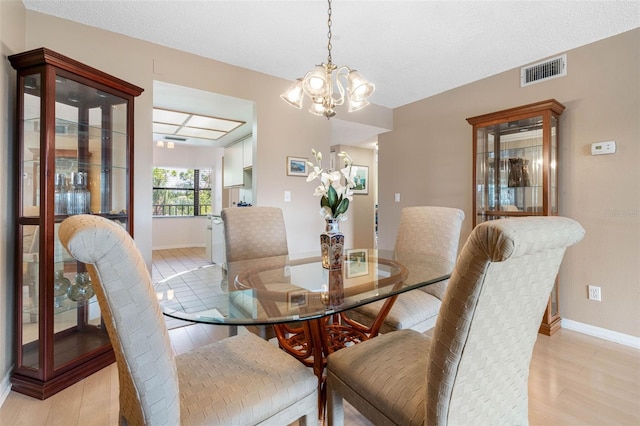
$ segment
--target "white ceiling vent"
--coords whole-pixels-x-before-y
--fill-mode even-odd
[[[520,78],[522,87],[555,78],[565,76],[567,73],[567,61],[566,54],[521,68]]]

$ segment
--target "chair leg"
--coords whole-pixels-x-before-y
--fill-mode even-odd
[[[329,379],[327,379],[326,388],[327,395],[326,408],[327,424],[330,426],[344,426],[344,415],[343,398],[341,394],[337,392],[331,384]]]

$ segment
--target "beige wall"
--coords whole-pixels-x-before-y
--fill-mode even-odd
[[[569,76],[520,90],[515,70],[397,109],[392,120],[396,131],[380,137],[379,187],[381,247],[392,247],[401,206],[431,204],[462,207],[467,215],[463,237],[469,233],[471,209],[471,130],[464,118],[552,97],[568,106],[562,120],[562,213],[578,219],[587,230],[587,238],[569,253],[562,272],[561,307],[563,316],[638,337],[639,288],[638,161],[639,119],[639,30],[569,52]],[[0,37],[2,56],[44,46],[146,89],[135,104],[135,240],[150,265],[152,244],[151,196],[153,79],[254,101],[256,105],[256,157],[253,174],[258,174],[254,204],[278,206],[284,210],[291,252],[317,250],[318,236],[323,227],[312,185],[302,178],[285,176],[285,156],[311,157],[311,147],[328,153],[331,145],[330,122],[289,107],[278,98],[291,82],[34,12],[25,12],[22,2],[4,0],[0,2]],[[0,319],[0,376],[6,381],[12,361],[13,283],[12,261],[13,209],[6,197],[0,197]],[[15,73],[6,59],[2,68],[1,107],[3,147],[0,151],[0,176],[3,194],[11,194]],[[392,128],[389,110],[375,105],[350,117],[371,127]],[[588,146],[591,142],[615,139],[618,143],[618,154],[607,157],[589,157]],[[603,303],[587,302],[585,284],[602,285]],[[291,191],[291,203],[284,203],[284,190]],[[393,203],[393,193],[401,193],[401,203]]]
[[[369,183],[368,181],[369,189],[368,194],[354,194],[347,213],[348,219],[340,225],[341,230],[345,235],[345,248],[349,249],[354,248],[362,248],[375,247],[374,229],[375,209],[377,190],[377,165],[374,150],[344,145],[338,145],[333,147],[337,153],[343,151],[347,152],[351,157],[354,165],[363,166],[368,166]],[[341,167],[340,163],[337,167]]]
[[[640,337],[640,30],[636,30],[567,52],[568,76],[520,88],[518,68],[396,109],[394,113],[394,131],[379,136],[379,161],[380,247],[392,247],[401,207],[416,205],[439,205],[463,208],[466,214],[462,238],[466,239],[472,227],[472,132],[466,118],[555,97],[567,107],[560,120],[560,214],[578,220],[587,231],[583,242],[568,251],[561,271],[560,310],[563,318],[633,336]],[[616,155],[590,156],[590,143],[615,139],[617,146]],[[602,286],[602,302],[588,301],[586,288],[588,284]],[[401,192],[401,203],[394,203],[394,195]]]
[[[3,391],[8,391],[8,376],[13,364],[13,322],[14,313],[13,306],[14,292],[13,287],[14,237],[15,233],[12,226],[14,219],[14,208],[12,200],[15,178],[12,174],[13,166],[15,119],[15,94],[16,74],[9,63],[5,58],[11,54],[24,50],[25,13],[21,1],[0,1],[0,48],[3,61],[0,70],[0,130],[0,181],[3,185],[0,189],[0,330],[0,402],[3,396]]]
[[[20,1],[4,1],[0,2],[3,57],[42,46],[48,48],[146,89],[135,101],[135,116],[134,237],[149,267],[151,263],[152,240],[151,195],[153,155],[152,127],[153,81],[156,80],[249,100],[255,102],[255,127],[253,132],[256,144],[253,172],[259,176],[255,184],[254,204],[282,207],[286,221],[290,252],[317,251],[319,235],[324,230],[324,222],[318,213],[317,198],[313,196],[314,186],[303,178],[286,176],[286,156],[310,157],[312,148],[328,153],[331,145],[331,125],[329,121],[290,107],[278,97],[290,85],[289,81],[254,72],[183,52],[42,14],[26,11]],[[0,337],[1,374],[6,380],[12,361],[11,327],[13,297],[8,283],[12,283],[11,256],[1,256],[10,261],[0,263],[2,300],[0,311],[4,320]],[[6,103],[2,105],[5,147],[13,144],[12,124],[15,98],[15,72],[6,60],[3,69],[3,87]],[[389,129],[392,118],[392,110],[376,106],[342,118],[352,118],[368,125],[385,124]],[[13,210],[1,196],[3,207],[1,215],[3,250],[7,250],[12,241],[12,219],[6,215]],[[5,166],[1,168],[5,193],[9,192],[10,172],[13,168],[5,148],[0,157]],[[284,203],[284,190],[291,191],[291,202]]]

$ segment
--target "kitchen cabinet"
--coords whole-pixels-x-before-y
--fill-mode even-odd
[[[115,358],[85,265],[73,259],[63,247],[58,237],[59,224],[67,217],[78,214],[95,214],[114,220],[133,235],[132,153],[133,147],[134,100],[143,89],[45,48],[41,48],[8,57],[17,74],[16,109],[17,130],[15,170],[15,272],[15,364],[11,378],[13,390],[42,400],[112,363]]]
[[[223,175],[225,188],[246,186],[251,187],[251,179],[247,179],[247,172],[252,168],[253,162],[253,138],[250,136],[225,147],[224,155],[224,164]]]
[[[243,161],[242,165],[243,169],[252,168],[253,164],[253,139],[250,137],[242,141],[243,153]]]

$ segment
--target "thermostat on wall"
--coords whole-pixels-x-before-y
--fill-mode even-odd
[[[615,141],[608,141],[604,142],[596,142],[591,145],[591,155],[611,154],[615,153],[616,149],[616,145]]]

